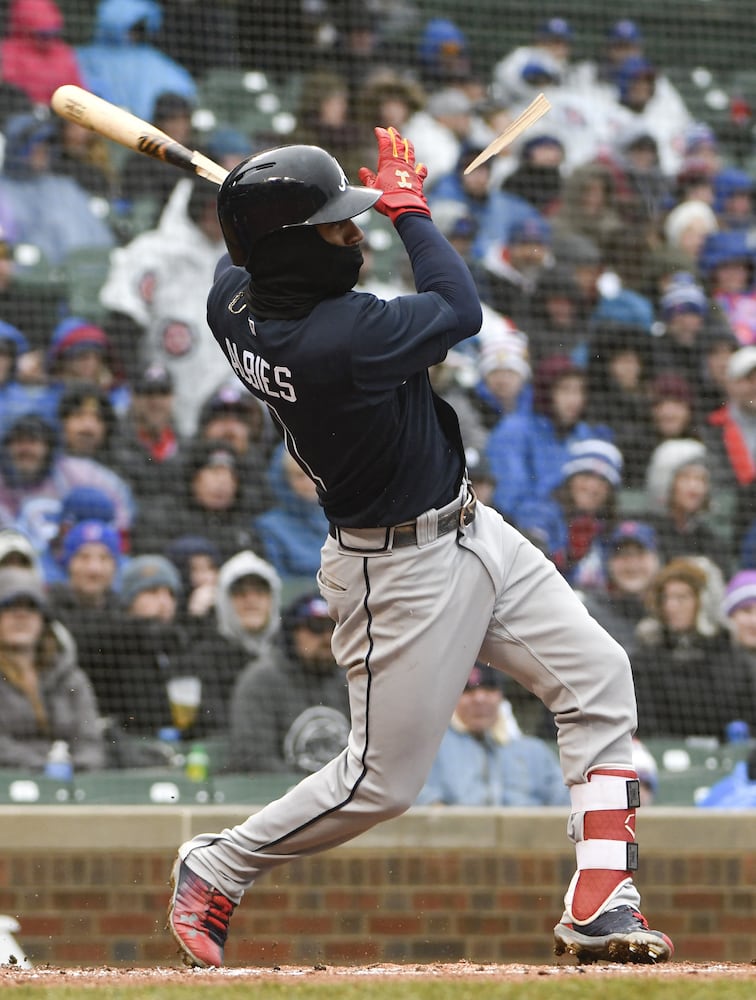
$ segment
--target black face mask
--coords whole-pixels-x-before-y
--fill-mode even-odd
[[[247,293],[247,300],[254,317],[261,320],[270,318],[297,319],[307,315],[317,304],[325,299],[341,296],[353,288],[358,279],[363,257],[359,245],[346,247],[333,245],[325,241],[313,225],[280,230],[264,238],[254,249],[247,266],[251,278]]]

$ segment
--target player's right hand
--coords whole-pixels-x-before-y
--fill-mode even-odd
[[[392,127],[386,129],[377,126],[374,130],[378,145],[378,161],[376,174],[365,166],[359,169],[359,178],[365,187],[381,189],[383,193],[373,207],[388,218],[394,223],[402,214],[409,213],[431,216],[430,210],[423,192],[423,183],[427,175],[427,167],[423,164],[416,164],[413,144]]]

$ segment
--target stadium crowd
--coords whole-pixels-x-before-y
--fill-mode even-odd
[[[0,617],[0,766],[43,768],[50,744],[65,739],[81,770],[156,763],[158,736],[176,723],[169,681],[196,677],[201,697],[181,729],[186,741],[218,735],[229,740],[229,769],[241,771],[313,771],[343,744],[349,726],[345,681],[329,653],[330,622],[314,581],[327,524],[311,482],[282,448],[267,411],[235,380],[206,325],[205,298],[224,247],[215,209],[215,188],[136,154],[120,155],[97,136],[49,114],[50,95],[62,83],[77,83],[139,115],[229,168],[251,153],[286,141],[320,144],[339,159],[350,178],[374,157],[372,126],[393,124],[415,143],[435,221],[471,267],[485,311],[482,330],[430,372],[435,389],[457,409],[476,491],[548,554],[594,615],[630,654],[638,691],[639,737],[724,737],[733,719],[756,727],[756,179],[708,122],[695,119],[662,67],[649,61],[641,27],[627,18],[609,24],[593,60],[573,60],[574,30],[564,17],[533,25],[532,43],[514,47],[481,73],[459,24],[391,3],[257,4],[254,33],[240,6],[101,0],[88,44],[73,46],[55,0],[9,0],[0,50]],[[214,70],[241,68],[266,74],[275,88],[296,80],[287,130],[252,126],[203,104],[203,83]],[[491,698],[499,738],[526,769],[552,771],[542,745],[554,742],[553,724],[527,694],[508,681]],[[400,259],[380,268],[387,233],[368,217],[361,289],[385,298],[413,291]],[[541,91],[552,109],[513,146],[467,175],[464,168]],[[87,297],[78,294],[77,265],[97,271]],[[472,731],[455,715],[446,753]],[[423,800],[440,798],[440,759]]]

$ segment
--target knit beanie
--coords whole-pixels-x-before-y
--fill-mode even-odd
[[[123,572],[121,580],[120,595],[124,606],[128,608],[139,594],[145,591],[165,587],[169,589],[176,598],[181,594],[181,584],[179,572],[171,562],[162,556],[158,555],[143,555],[135,558],[130,561]]]
[[[99,544],[105,546],[117,563],[121,557],[120,540],[118,532],[113,526],[103,521],[95,520],[85,520],[77,523],[65,536],[62,552],[62,564],[67,568],[71,560],[82,547],[87,544]]]
[[[725,617],[729,617],[738,609],[749,604],[756,602],[756,570],[742,570],[735,574],[728,583],[722,605],[722,612]]]
[[[605,479],[615,489],[621,485],[623,465],[623,456],[617,447],[610,442],[600,439],[589,439],[572,443],[568,450],[568,458],[561,468],[563,482],[578,473],[585,472],[592,473]]]

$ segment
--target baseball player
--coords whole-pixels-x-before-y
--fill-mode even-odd
[[[352,728],[345,750],[324,767],[234,828],[197,836],[181,845],[172,873],[169,927],[188,965],[220,967],[231,914],[249,886],[278,865],[340,844],[409,808],[422,786],[476,658],[504,671],[542,699],[555,716],[562,772],[573,802],[567,833],[576,844],[577,864],[555,932],[556,952],[573,951],[581,961],[660,962],[670,958],[673,944],[662,932],[648,930],[632,875],[637,865],[634,818],[640,795],[630,747],[637,714],[629,660],[620,646],[597,624],[550,562],[495,511],[476,501],[466,479],[463,448],[454,411],[432,392],[427,373],[453,345],[477,333],[482,319],[476,288],[464,263],[434,226],[422,189],[427,168],[415,164],[413,146],[393,129],[377,128],[378,172],[360,169],[363,186],[351,186],[337,161],[317,146],[284,146],[253,155],[233,169],[219,191],[219,216],[231,260],[221,261],[208,302],[209,326],[241,382],[267,405],[292,455],[315,483],[331,528],[322,548],[318,585],[335,623],[332,652],[348,677]],[[417,292],[388,301],[353,291],[361,264],[362,231],[353,219],[371,207],[391,219],[410,258]]]

